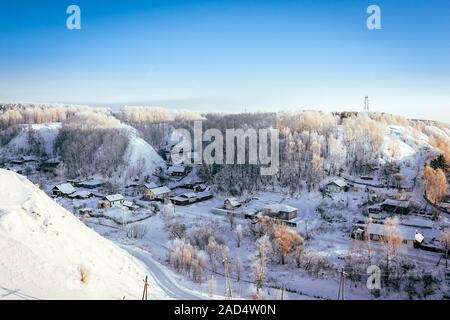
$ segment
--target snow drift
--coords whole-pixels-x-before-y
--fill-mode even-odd
[[[69,212],[56,203],[37,187],[24,177],[9,171],[0,169],[0,298],[17,299],[139,299],[142,292],[146,269],[136,260],[127,253],[86,226]],[[165,293],[150,280],[150,298],[165,298]]]

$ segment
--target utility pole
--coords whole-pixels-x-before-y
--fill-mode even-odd
[[[148,276],[146,276],[144,282],[144,287],[143,291],[142,300],[148,300],[148,285],[149,287],[148,280]]]
[[[228,257],[226,253],[224,253],[224,258],[223,258],[225,279],[225,292],[226,300],[232,300],[232,290],[229,271]]]
[[[345,286],[344,283],[346,273],[343,268],[342,268],[340,272],[340,276],[339,287],[338,297],[337,300],[344,300],[344,290]]]
[[[369,96],[365,96],[364,105],[364,110],[365,112],[369,112]]]

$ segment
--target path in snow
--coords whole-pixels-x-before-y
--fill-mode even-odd
[[[181,300],[199,300],[206,299],[205,297],[200,295],[181,286],[173,279],[167,274],[168,272],[166,268],[152,258],[150,254],[144,250],[133,246],[120,244],[121,247],[143,263],[146,266],[154,280],[167,295],[174,299]]]

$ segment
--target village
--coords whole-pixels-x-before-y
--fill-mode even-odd
[[[132,168],[119,179],[109,177],[91,170],[89,174],[73,174],[67,177],[61,157],[36,156],[26,152],[23,156],[3,156],[0,166],[25,176],[63,207],[96,232],[120,245],[147,250],[154,259],[180,276],[178,280],[187,286],[204,292],[209,291],[206,270],[212,268],[213,280],[224,286],[225,266],[215,267],[222,254],[230,255],[229,260],[233,267],[231,274],[233,286],[240,286],[241,276],[253,283],[254,256],[255,244],[269,234],[273,243],[276,230],[282,230],[283,235],[299,237],[298,244],[304,258],[297,261],[291,247],[289,264],[280,263],[274,254],[267,263],[267,278],[264,285],[256,283],[257,288],[268,294],[273,289],[283,287],[297,298],[313,297],[327,299],[332,297],[323,292],[333,292],[342,267],[352,279],[360,278],[358,286],[349,287],[348,295],[370,298],[374,293],[364,287],[365,270],[353,260],[367,255],[370,262],[374,253],[391,255],[393,233],[401,241],[393,246],[401,253],[396,259],[398,266],[411,263],[427,270],[433,265],[433,272],[443,272],[445,281],[449,278],[446,272],[448,245],[442,235],[448,233],[449,191],[437,201],[428,196],[423,178],[426,167],[439,160],[436,153],[432,153],[427,145],[421,146],[413,160],[381,166],[373,163],[364,164],[359,174],[342,171],[332,174],[326,170],[322,179],[312,188],[307,187],[298,192],[289,192],[275,187],[238,193],[234,190],[217,190],[217,184],[202,178],[197,165],[172,152],[174,141],[170,139],[155,152],[144,155],[159,159],[146,174],[139,174],[139,170]],[[210,255],[200,276],[197,271],[182,271],[172,254],[188,245],[196,245],[194,250],[202,250]],[[242,289],[241,296],[250,297],[254,289]],[[301,274],[291,281],[290,272],[301,270]],[[138,156],[133,156],[135,165],[139,168],[141,161]],[[321,281],[321,291],[314,286],[315,281]],[[212,253],[211,248],[223,253]],[[130,141],[143,141],[137,137]],[[153,150],[148,143],[145,148]]]
[[[331,179],[324,183],[316,197],[321,198],[319,206],[316,201],[307,206],[304,202],[281,195],[267,193],[262,196],[233,197],[215,196],[210,187],[197,178],[191,167],[183,164],[175,164],[167,157],[167,167],[159,169],[150,180],[143,183],[136,181],[115,188],[117,192],[108,192],[112,189],[101,178],[79,179],[69,179],[42,186],[50,196],[75,214],[84,218],[100,218],[109,220],[118,225],[127,225],[148,219],[168,206],[174,211],[189,218],[196,217],[204,217],[226,221],[239,220],[257,221],[258,217],[267,216],[275,222],[286,225],[297,230],[303,234],[308,233],[307,226],[309,220],[312,230],[318,215],[330,225],[345,220],[345,232],[341,234],[339,241],[343,238],[359,240],[367,238],[375,242],[382,241],[388,232],[384,225],[385,219],[396,216],[399,220],[398,229],[404,245],[414,249],[443,254],[446,249],[440,238],[441,229],[436,223],[442,215],[446,215],[450,196],[445,197],[440,205],[432,205],[419,199],[412,199],[412,187],[403,185],[373,185],[373,178],[369,175],[354,177],[345,176]],[[57,159],[39,159],[33,156],[24,156],[9,161],[4,167],[31,178],[44,175],[49,181],[56,181],[54,176],[59,164]],[[327,236],[332,242],[333,236]],[[163,152],[169,153],[166,147]],[[405,180],[397,177],[397,181]],[[334,215],[329,213],[338,211]],[[436,261],[440,260],[436,254]]]

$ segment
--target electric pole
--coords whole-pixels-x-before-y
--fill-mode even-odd
[[[226,280],[225,283],[225,292],[226,300],[232,300],[232,290],[229,271],[228,257],[226,253],[224,253],[223,264],[224,262],[224,272]]]
[[[340,272],[339,290],[338,295],[338,299],[336,300],[344,300],[344,289],[345,287],[344,282],[346,273],[343,268],[342,268]]]
[[[146,276],[144,282],[144,287],[143,291],[142,300],[148,300],[148,285],[149,287],[148,280],[148,276]]]
[[[364,105],[364,110],[365,112],[369,112],[369,96],[365,96]]]

